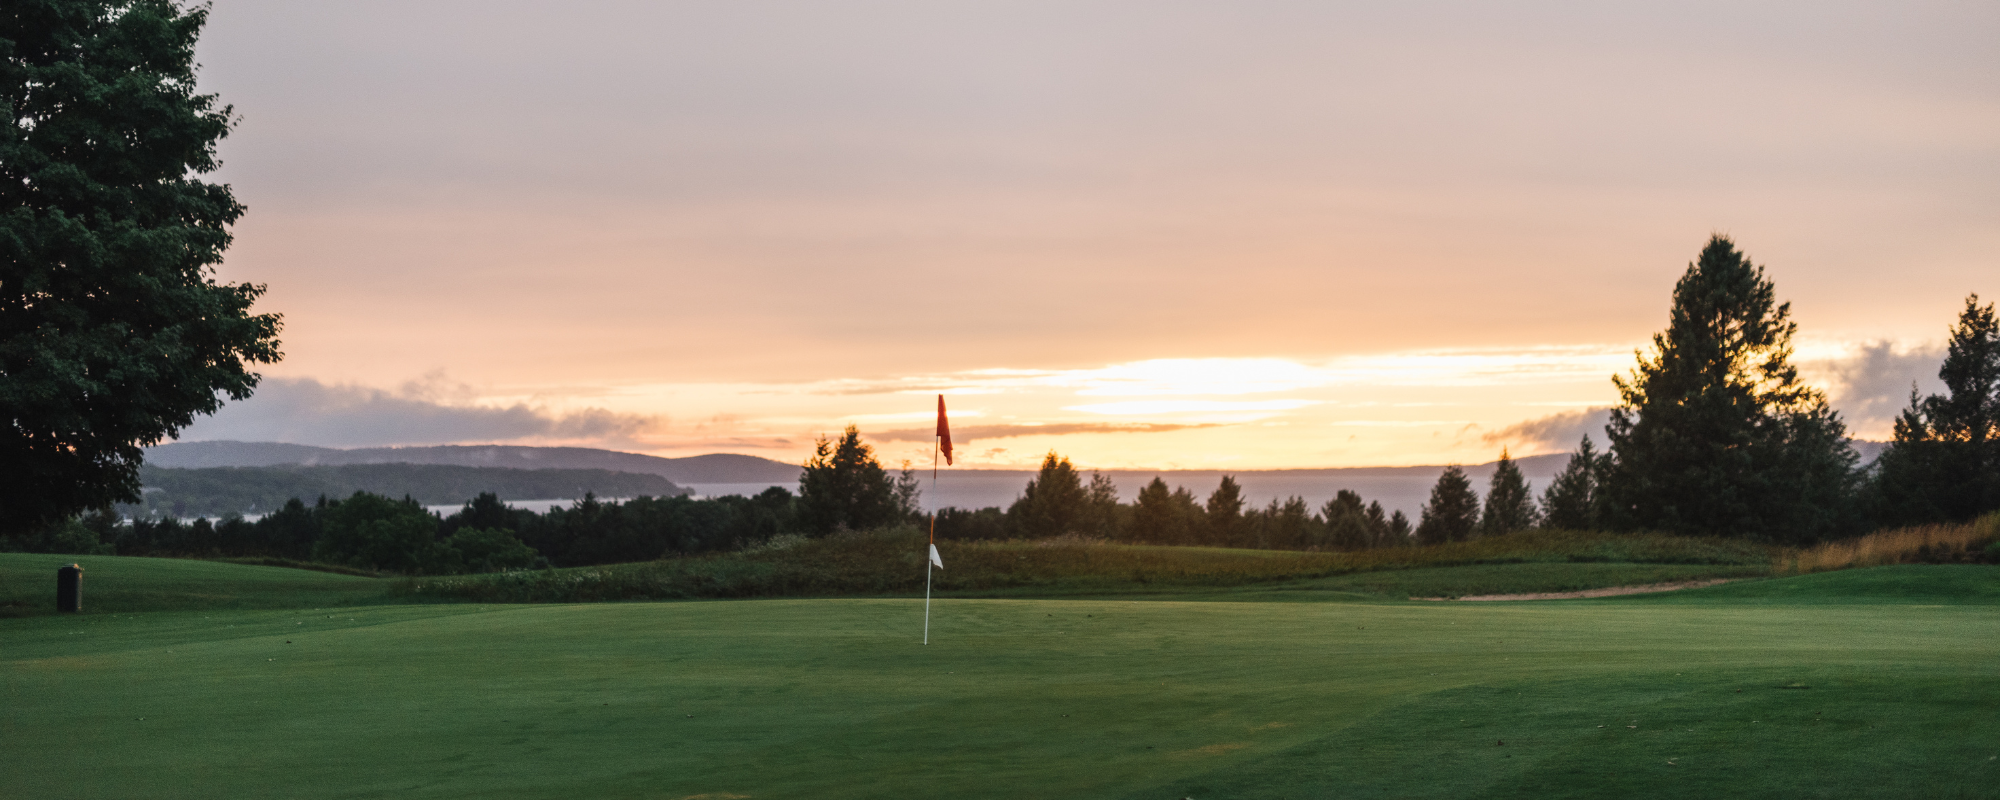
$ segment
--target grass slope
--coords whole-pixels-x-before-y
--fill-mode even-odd
[[[393,583],[388,580],[295,569],[188,560],[105,556],[78,556],[0,553],[0,617],[54,613],[56,569],[72,563],[83,564],[82,599],[84,610],[93,614],[149,611],[328,607],[397,602],[389,593]]]
[[[1770,548],[1738,541],[1665,536],[1537,531],[1438,546],[1343,553],[1137,545],[1069,540],[1022,542],[939,542],[945,568],[934,575],[936,592],[958,596],[1216,595],[1245,587],[1309,589],[1396,597],[1501,592],[1556,591],[1674,580],[1768,575],[1773,560]],[[508,574],[416,579],[401,588],[413,597],[483,602],[582,602],[622,600],[909,594],[924,591],[924,536],[911,528],[796,541],[787,547],[631,564]],[[1490,567],[1438,572],[1439,567]]]
[[[2000,568],[1975,565],[1901,565],[1849,570],[1729,584],[1669,593],[1627,596],[1619,599],[1634,602],[1706,604],[1879,604],[1934,605],[2000,604]]]
[[[1852,574],[1879,602],[1834,604],[1840,573],[1730,585],[1738,596],[1519,603],[1220,603],[1171,601],[954,599],[936,604],[931,646],[917,644],[921,600],[869,599],[521,606],[446,605],[126,613],[0,620],[0,671],[7,711],[0,719],[0,796],[19,797],[974,797],[2000,797],[2000,609],[1986,600],[2000,568],[1911,567]]]

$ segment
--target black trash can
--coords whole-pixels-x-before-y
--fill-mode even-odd
[[[59,612],[72,613],[80,611],[80,583],[83,570],[78,564],[72,564],[58,569],[57,602]]]

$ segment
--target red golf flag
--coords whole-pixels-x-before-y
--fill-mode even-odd
[[[953,463],[952,445],[946,412],[944,397],[940,394],[938,400],[938,414],[936,435],[939,439],[939,446],[948,466]]]

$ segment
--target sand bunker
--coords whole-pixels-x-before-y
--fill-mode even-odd
[[[1674,582],[1604,588],[1580,591],[1513,594],[1476,595],[1455,598],[1437,597],[1413,597],[1414,600],[1447,601],[1509,601],[1590,598],[1671,591],[1712,586],[1730,582],[1741,579],[1708,579],[1706,580]]]

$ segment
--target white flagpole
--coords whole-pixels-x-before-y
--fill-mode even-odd
[[[923,643],[926,647],[928,643],[928,626],[930,614],[933,563],[929,551],[924,554],[926,566],[926,594]],[[930,548],[934,549],[934,543],[936,512],[936,503],[935,487],[937,479],[937,459],[939,444],[938,439],[934,436],[933,471],[933,496],[932,500],[933,508],[931,515],[928,544]]]

